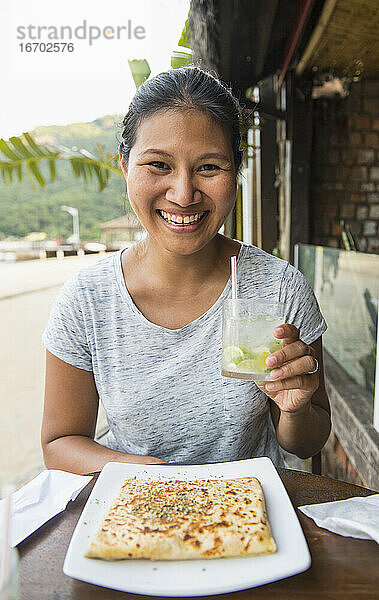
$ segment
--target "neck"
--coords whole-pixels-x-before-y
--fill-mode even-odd
[[[218,234],[202,249],[192,255],[178,255],[165,250],[155,244],[153,239],[147,237],[140,245],[138,249],[138,261],[150,278],[160,282],[163,286],[176,289],[179,294],[181,290],[185,291],[200,286],[214,276],[221,272],[229,269],[227,248],[230,245],[226,243],[227,238]]]

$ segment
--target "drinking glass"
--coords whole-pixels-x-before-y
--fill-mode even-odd
[[[272,369],[266,366],[265,361],[269,355],[282,347],[282,340],[275,338],[273,332],[274,328],[284,323],[285,307],[284,303],[262,300],[237,298],[225,300],[223,304],[222,339],[222,376],[240,379],[260,381],[271,381],[270,373]]]

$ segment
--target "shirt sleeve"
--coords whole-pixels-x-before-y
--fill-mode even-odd
[[[326,331],[327,325],[322,315],[316,298],[312,288],[302,273],[288,263],[283,275],[281,284],[280,301],[286,303],[286,310],[285,321],[296,326],[300,331],[300,339],[307,344],[313,343],[316,340]]]
[[[78,368],[89,371],[93,371],[92,362],[92,358],[87,338],[85,321],[80,301],[79,290],[79,281],[77,275],[73,275],[62,287],[53,305],[47,325],[42,336],[42,341],[47,350],[62,360]]]

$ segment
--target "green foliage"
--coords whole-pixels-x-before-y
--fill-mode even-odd
[[[0,160],[0,168],[4,184],[13,184],[13,176],[17,173],[18,181],[22,181],[24,168],[31,182],[35,179],[40,186],[45,187],[46,179],[41,169],[42,163],[48,163],[50,181],[54,181],[56,177],[56,162],[64,160],[70,163],[75,176],[82,179],[86,182],[95,177],[101,190],[105,189],[111,171],[122,176],[122,172],[113,154],[105,152],[104,147],[97,143],[95,152],[91,153],[87,150],[75,146],[71,148],[61,145],[37,144],[29,133],[25,133],[20,137],[11,137],[8,142],[0,138],[0,152],[5,156],[6,160]]]
[[[187,17],[187,19],[184,26],[178,45],[181,46],[188,48],[191,48],[190,42],[189,31],[189,20]]]
[[[151,70],[148,63],[146,59],[136,59],[132,60],[128,60],[129,65],[133,78],[135,84],[137,89],[150,75]]]
[[[171,58],[171,66],[174,68],[178,68],[183,66],[187,66],[191,63],[192,59],[192,55],[184,52],[173,51]]]
[[[12,185],[0,184],[0,239],[6,237],[23,237],[31,231],[45,231],[49,238],[61,237],[65,238],[72,234],[72,219],[68,214],[61,211],[60,206],[65,204],[79,208],[80,234],[82,239],[98,239],[100,234],[100,223],[122,216],[125,212],[124,205],[125,183],[122,177],[109,177],[106,187],[100,192],[98,178],[87,174],[87,184],[81,178],[73,177],[71,162],[63,160],[54,164],[56,168],[55,178],[51,182],[51,161],[44,159],[39,165],[39,172],[45,183],[42,187],[35,178],[22,177],[21,181],[16,170]],[[63,144],[72,148],[96,148],[95,152],[100,159],[104,154],[111,153],[113,162],[118,145],[116,124],[120,121],[120,115],[104,117],[90,123],[81,123],[64,126],[40,127],[32,132],[31,139],[37,141],[37,146],[43,151],[46,145],[59,147]],[[130,212],[130,206],[126,202],[126,209]],[[95,147],[99,141],[102,147]]]
[[[188,18],[187,18],[180,38],[178,44],[179,47],[182,47],[182,50],[173,50],[171,58],[171,64],[172,68],[177,68],[191,64],[192,60],[192,53],[190,43],[188,23]]]

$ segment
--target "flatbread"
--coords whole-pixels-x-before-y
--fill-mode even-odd
[[[267,520],[263,492],[259,481],[252,476],[228,480],[158,481],[125,480],[115,502],[105,516],[97,534],[91,543],[85,555],[90,558],[99,558],[107,560],[145,558],[157,560],[204,559],[272,553],[276,552],[276,546]]]

